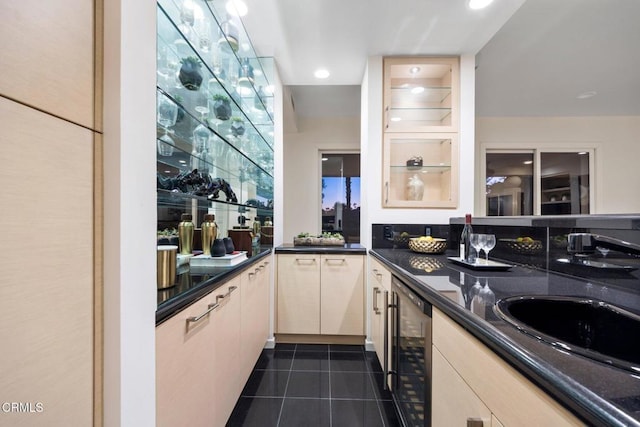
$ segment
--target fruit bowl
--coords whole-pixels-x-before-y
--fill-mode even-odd
[[[427,239],[424,237],[420,237],[416,238],[409,238],[409,249],[415,252],[422,253],[436,254],[443,253],[447,248],[447,240],[442,238],[435,238]]]
[[[520,238],[516,239],[500,239],[500,242],[503,244],[509,249],[517,253],[524,254],[533,254],[541,252],[543,248],[542,242],[538,240],[534,240],[530,238]]]

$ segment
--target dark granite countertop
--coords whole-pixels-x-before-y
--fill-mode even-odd
[[[640,314],[640,292],[622,288],[608,287],[582,279],[550,273],[546,271],[516,266],[508,271],[499,272],[474,270],[451,263],[446,257],[456,254],[434,255],[425,255],[414,253],[406,249],[374,249],[369,252],[424,298],[450,317],[543,390],[590,425],[613,426],[640,426],[640,377],[626,371],[573,354],[558,349],[521,332],[495,315],[492,304],[486,305],[470,298],[477,289],[476,283],[495,296],[495,300],[515,295],[553,295],[584,296],[608,302]]]
[[[277,254],[281,253],[302,254],[306,253],[317,254],[357,254],[366,255],[367,251],[365,247],[359,244],[348,244],[348,243],[341,246],[295,246],[292,244],[284,244],[275,248],[275,253]]]
[[[157,291],[158,297],[158,307],[156,313],[156,326],[168,319],[181,310],[214,290],[242,272],[247,267],[255,263],[269,255],[273,250],[269,247],[264,247],[256,254],[251,256],[246,260],[232,267],[217,267],[207,268],[205,273],[201,268],[197,270],[198,272],[191,271],[188,265],[179,267],[177,273],[177,284],[173,287]]]

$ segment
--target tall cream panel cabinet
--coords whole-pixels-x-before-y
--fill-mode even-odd
[[[0,179],[3,185],[0,218],[3,230],[3,252],[0,262],[3,277],[0,289],[0,426],[88,426],[101,424],[100,381],[99,371],[100,361],[100,335],[94,336],[94,328],[99,331],[100,265],[99,259],[101,194],[100,190],[100,110],[95,88],[101,85],[94,72],[100,37],[95,31],[94,0],[55,0],[47,1],[0,1],[0,39],[3,45],[0,60]]]
[[[391,298],[391,272],[372,256],[369,256],[369,282],[371,285],[372,305],[371,316],[371,340],[377,355],[379,361],[382,366],[384,373],[388,372],[391,358],[391,321],[388,308]],[[389,380],[392,376],[386,376]]]
[[[278,254],[277,259],[277,321],[276,330],[278,334],[324,335],[339,336],[364,336],[364,255],[328,254]]]
[[[190,426],[224,426],[268,338],[269,330],[269,291],[270,261],[260,260],[247,267],[238,275],[158,326],[156,330],[156,349],[157,425],[161,427]]]

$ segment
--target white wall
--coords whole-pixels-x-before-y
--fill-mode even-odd
[[[155,52],[156,34],[155,24],[156,6],[154,2],[115,0],[104,3],[104,284],[104,426],[155,426],[155,313],[157,306],[157,294],[155,274],[156,229],[155,78],[156,56]]]
[[[328,150],[337,152],[347,150],[360,151],[360,117],[348,117],[344,118],[318,118],[312,119],[298,118],[297,125],[298,133],[288,133],[284,135],[284,189],[283,242],[292,244],[294,236],[301,232],[321,233],[321,227],[321,170],[319,152]],[[362,194],[367,184],[362,180]]]
[[[365,75],[363,79],[361,100],[362,116],[362,171],[363,193],[362,200],[363,222],[361,243],[370,248],[371,236],[371,223],[383,223],[448,224],[450,217],[462,216],[468,212],[472,212],[474,204],[474,159],[475,147],[474,142],[475,112],[475,57],[471,55],[462,55],[460,69],[461,92],[460,99],[460,128],[459,137],[460,145],[459,200],[457,209],[382,209],[382,113],[383,109],[382,84],[382,72],[383,68],[381,56],[369,57]]]
[[[482,144],[494,143],[531,144],[547,144],[553,146],[582,146],[589,144],[599,146],[596,152],[595,177],[595,200],[593,213],[640,213],[640,194],[637,190],[640,186],[640,173],[638,173],[638,159],[640,159],[640,116],[628,117],[497,117],[476,119],[476,143],[478,148]]]

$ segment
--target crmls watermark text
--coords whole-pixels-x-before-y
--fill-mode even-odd
[[[5,413],[42,413],[44,410],[44,406],[42,402],[3,402],[1,406],[0,405],[0,410]]]

